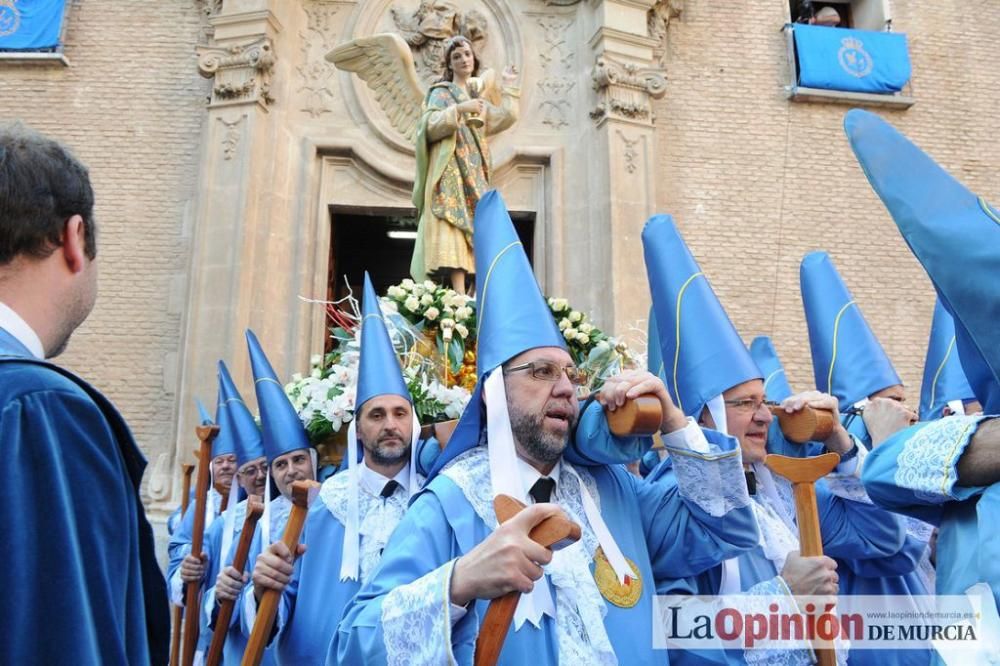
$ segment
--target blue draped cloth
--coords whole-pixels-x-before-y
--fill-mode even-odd
[[[911,69],[906,36],[902,34],[797,24],[793,28],[799,75],[798,84],[804,87],[866,93],[898,93],[910,79]]]
[[[50,49],[58,46],[63,20],[65,0],[19,0],[15,3],[0,5],[0,50],[33,50]]]
[[[0,444],[6,471],[0,490],[0,502],[6,514],[5,537],[0,543],[0,557],[11,574],[0,597],[0,664],[76,663],[81,664],[166,664],[169,646],[169,612],[164,580],[155,558],[153,535],[138,494],[146,462],[121,416],[106,398],[80,378],[52,364],[37,360],[8,333],[0,328]]]

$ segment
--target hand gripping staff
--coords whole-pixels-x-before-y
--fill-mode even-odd
[[[245,518],[232,565],[238,571],[242,572],[245,567],[257,523],[263,512],[263,505],[260,497],[252,494],[247,501]],[[205,662],[207,666],[218,666],[221,660],[226,636],[235,606],[235,600],[227,600],[221,602],[211,643]]]
[[[252,630],[242,661],[242,666],[259,666],[263,653],[271,633],[277,612],[281,594],[278,590],[266,589],[261,598]],[[310,504],[320,490],[320,484],[314,481],[297,481],[292,484],[292,506],[282,538],[283,542],[291,553],[295,554]]]
[[[476,645],[474,662],[475,666],[495,666],[514,615],[521,595],[517,590],[491,600],[482,622]],[[529,538],[547,548],[557,550],[578,541],[581,536],[581,529],[579,525],[565,517],[556,515],[548,517],[529,531]],[[494,500],[494,508],[499,524],[509,520],[525,508],[524,504],[507,495],[498,495]]]
[[[212,442],[218,434],[219,427],[214,425],[196,427],[196,433],[200,441],[198,472],[195,495],[195,508],[191,548],[191,554],[196,557],[202,557],[202,549],[205,527],[205,516],[210,475]],[[199,635],[199,617],[201,581],[193,581],[186,584],[182,662],[183,666],[192,666]]]
[[[796,517],[799,529],[800,555],[807,557],[823,556],[823,550],[814,482],[832,471],[840,461],[840,456],[833,452],[814,457],[798,458],[771,454],[766,456],[765,465],[775,473],[792,482],[796,508]],[[835,650],[828,649],[814,649],[819,666],[836,666]]]

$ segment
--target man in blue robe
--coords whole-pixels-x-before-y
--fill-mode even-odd
[[[845,131],[866,177],[891,214],[908,245],[930,276],[942,305],[953,316],[957,349],[965,375],[986,415],[959,415],[921,423],[897,433],[872,452],[862,478],[874,502],[938,526],[936,590],[938,594],[977,594],[983,602],[983,621],[997,623],[996,606],[1000,604],[1000,539],[996,539],[996,526],[1000,520],[1000,422],[991,415],[1000,414],[1000,302],[993,277],[1000,273],[1000,214],[981,197],[976,196],[897,130],[874,114],[853,110],[845,117]],[[980,664],[1000,653],[996,624],[992,625],[993,648],[983,647]],[[977,656],[967,656],[967,663],[976,663]]]
[[[783,440],[766,403],[764,375],[751,356],[669,216],[651,217],[642,234],[657,330],[677,331],[649,342],[658,345],[660,358],[671,359],[664,372],[672,398],[692,417],[739,440],[751,498],[760,531],[759,545],[705,572],[693,580],[696,592],[705,595],[744,593],[778,600],[789,596],[836,595],[839,570],[831,555],[859,561],[893,556],[903,544],[903,529],[897,517],[872,505],[864,495],[857,468],[862,449],[838,422],[826,441],[800,446]],[[843,460],[833,472],[816,484],[824,557],[800,557],[798,534],[791,484],[765,467],[763,458],[775,448],[775,437],[782,440],[777,448],[786,455],[814,455],[828,451],[840,454]],[[677,663],[725,662],[729,663],[766,662],[763,651],[674,652]],[[809,407],[837,411],[837,398],[813,391],[785,396],[781,407],[790,413]],[[688,464],[683,457],[673,457],[646,479],[654,485],[670,480]],[[806,649],[782,655],[783,663],[811,663],[811,657]],[[660,579],[657,586],[663,591],[676,593],[676,582]],[[771,348],[770,376],[781,375],[777,358]]]
[[[389,537],[404,514],[410,498],[422,482],[415,470],[415,455],[420,426],[374,290],[366,272],[362,312],[360,356],[355,416],[348,433],[348,470],[326,481],[308,515],[301,540],[307,551],[295,564],[294,573],[288,586],[277,584],[263,571],[276,570],[290,563],[291,555],[282,542],[270,544],[258,558],[252,585],[256,597],[269,588],[283,592],[274,640],[276,663],[292,665],[322,664],[344,608],[376,567]],[[358,442],[363,446],[363,460],[357,461]]]
[[[61,145],[17,123],[0,129],[0,450],[4,455],[5,477],[0,486],[0,502],[5,512],[4,538],[0,542],[0,555],[11,574],[0,598],[0,663],[163,664],[169,656],[169,615],[165,581],[155,559],[153,535],[140,500],[139,486],[146,463],[124,420],[106,397],[76,375],[47,361],[63,352],[73,332],[88,317],[97,296],[96,230],[93,193],[86,168]]]
[[[255,335],[249,329],[246,334],[260,416],[263,446],[273,486],[277,489],[278,495],[272,499],[270,481],[265,488],[264,513],[257,525],[244,571],[238,571],[230,565],[234,557],[235,541],[224,558],[225,565],[216,579],[214,595],[217,601],[232,600],[236,602],[224,649],[224,662],[240,663],[256,617],[257,600],[247,582],[259,555],[266,546],[281,539],[291,508],[291,486],[295,481],[314,480],[317,468],[316,451],[311,446],[303,426]],[[290,559],[268,572],[276,584],[287,584],[293,570]],[[274,651],[270,648],[263,654],[263,664],[274,663]]]
[[[474,246],[476,255],[479,385],[424,491],[415,498],[390,540],[377,569],[346,610],[327,659],[328,663],[471,664],[481,621],[491,600],[510,592],[522,593],[499,658],[501,664],[609,663],[648,663],[668,656],[653,649],[653,598],[655,577],[693,575],[757,543],[757,530],[748,506],[737,442],[702,431],[673,405],[661,381],[649,373],[633,371],[608,379],[595,401],[580,411],[574,386],[584,379],[572,360],[539,289],[500,195],[488,192],[477,205]],[[691,461],[680,489],[647,485],[620,466],[586,465],[563,455],[576,425],[576,443],[612,439],[601,408],[613,410],[640,394],[655,394],[663,410],[662,430],[668,444]],[[581,525],[581,540],[553,553],[527,537],[532,526],[561,513]],[[530,505],[499,527],[492,500],[502,493]]]

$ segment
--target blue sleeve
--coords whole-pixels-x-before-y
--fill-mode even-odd
[[[875,505],[843,498],[832,493],[823,482],[815,483],[824,555],[846,559],[884,558],[895,555],[903,545],[906,536],[905,527],[899,517]]]
[[[644,482],[628,475],[635,486],[654,575],[657,580],[695,576],[758,545],[759,533],[747,491],[738,450],[731,448],[739,445],[733,440],[723,445],[730,450],[718,458],[693,455],[684,460],[684,474],[689,474],[694,469],[703,472],[705,480],[727,487],[726,499],[720,491],[717,502],[709,505],[682,490],[674,466],[676,452],[662,462]]]
[[[651,449],[653,442],[652,437],[617,437],[610,432],[602,405],[594,401],[585,402],[577,424],[574,435],[564,453],[564,458],[572,464],[586,466],[624,464],[638,460]]]
[[[194,511],[196,503],[191,501],[181,519],[180,523],[168,543],[168,557],[167,580],[170,580],[179,568],[185,556],[190,553],[192,540]]]
[[[984,492],[983,487],[963,487],[957,485],[957,463],[984,417],[953,416],[934,421],[919,423],[896,433],[869,454],[862,473],[862,481],[872,501],[887,509],[912,516],[934,525],[940,525],[944,505],[950,502],[967,500]]]

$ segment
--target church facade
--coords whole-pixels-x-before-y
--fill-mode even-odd
[[[983,2],[972,16],[966,3],[864,0],[836,3],[854,27],[905,33],[913,71],[909,85],[899,94],[834,93],[797,88],[789,28],[797,7],[786,0],[729,4],[697,0],[176,0],[169,2],[92,0],[67,3],[60,57],[36,58],[0,53],[0,121],[19,120],[67,143],[90,168],[97,198],[101,297],[63,361],[105,391],[121,408],[151,462],[143,490],[153,516],[161,516],[180,501],[180,463],[193,460],[196,396],[209,404],[215,393],[215,361],[225,359],[248,401],[253,396],[243,331],[252,327],[283,377],[307,369],[310,356],[323,351],[327,320],[322,302],[356,290],[365,267],[382,288],[405,278],[412,247],[414,148],[392,123],[393,106],[357,77],[334,67],[324,56],[345,40],[392,31],[407,41],[423,82],[439,77],[444,42],[457,33],[471,38],[484,65],[498,71],[513,63],[520,73],[520,121],[492,142],[493,182],[505,196],[544,291],[590,313],[600,327],[641,344],[650,306],[639,235],[648,216],[670,212],[744,338],[771,334],[796,389],[810,388],[812,375],[798,283],[799,260],[813,249],[829,250],[916,402],[934,299],[932,288],[858,168],[841,130],[842,114],[853,104],[878,111],[985,197],[1000,196],[1000,134],[993,107],[999,80],[991,45],[1000,27],[1000,9]]]

